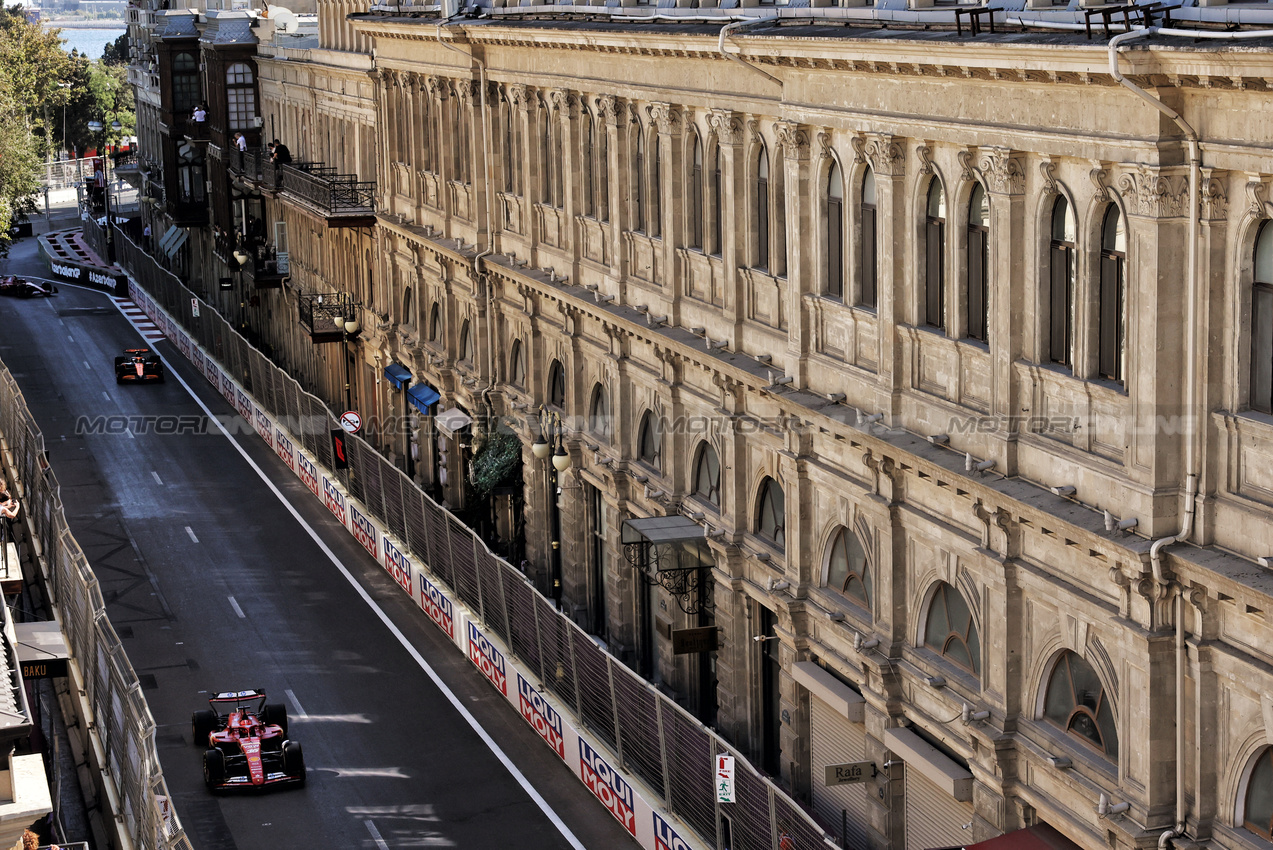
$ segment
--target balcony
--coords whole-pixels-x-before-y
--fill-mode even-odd
[[[215,236],[214,251],[218,258],[232,269],[237,268],[245,281],[254,289],[279,289],[290,276],[289,258],[287,252],[277,252],[273,245],[257,242],[243,234],[222,232]]]
[[[355,321],[358,309],[349,293],[332,293],[302,294],[299,298],[299,315],[300,323],[310,335],[313,344],[333,342],[341,342],[347,334],[346,323]]]
[[[285,199],[323,219],[329,227],[359,227],[375,225],[375,195],[376,185],[374,181],[358,181],[357,176],[337,173],[336,168],[319,163],[293,163],[276,167],[275,182]],[[262,181],[267,182],[270,176],[264,166],[273,164],[265,163],[262,169]]]

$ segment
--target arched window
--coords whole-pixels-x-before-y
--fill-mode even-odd
[[[1123,380],[1124,355],[1126,238],[1123,218],[1116,205],[1111,204],[1103,219],[1100,261],[1098,322],[1098,372],[1101,377],[1118,382]]]
[[[544,204],[552,204],[552,176],[553,168],[551,139],[552,133],[552,123],[551,114],[546,106],[541,103],[539,110],[540,120],[539,148],[540,158],[540,179],[539,184],[540,202]]]
[[[1049,678],[1044,707],[1045,719],[1112,759],[1118,757],[1118,737],[1109,697],[1094,669],[1081,656],[1067,649],[1058,659]]]
[[[589,428],[592,433],[608,443],[611,435],[611,422],[605,390],[601,384],[597,384],[594,388],[589,409]]]
[[[711,445],[705,442],[700,447],[694,469],[693,494],[720,508],[720,466],[718,456]]]
[[[830,169],[826,186],[825,199],[827,213],[823,237],[826,245],[824,274],[826,281],[826,292],[830,297],[842,299],[844,294],[844,222],[843,199],[844,191],[842,174],[838,163],[833,160]]]
[[[412,297],[412,291],[409,286],[404,288],[402,303],[401,323],[409,325],[413,325],[414,321]]]
[[[987,285],[989,208],[987,194],[978,182],[973,188],[969,205],[966,253],[966,292],[965,305],[966,337],[983,342],[988,342],[988,289]]]
[[[552,147],[551,151],[552,163],[552,205],[559,208],[564,207],[564,195],[565,191],[564,170],[565,162],[562,135],[562,122],[559,111],[553,110],[551,122]]]
[[[563,409],[565,405],[565,372],[559,360],[553,360],[550,366],[548,374],[547,395],[549,406],[559,409]]]
[[[429,98],[425,96],[416,101],[420,104],[421,164],[424,170],[431,173],[437,171],[434,159],[434,146],[431,136],[432,129],[431,114]]]
[[[469,320],[465,320],[461,326],[459,352],[459,361],[467,364],[471,364],[473,360],[473,344],[471,336]]]
[[[760,487],[756,518],[756,533],[770,540],[781,548],[785,548],[785,496],[781,486],[774,478],[766,477]]]
[[[980,674],[980,649],[978,633],[969,608],[961,594],[947,582],[940,582],[933,594],[926,621],[924,644],[959,666],[974,674]]]
[[[859,223],[859,282],[858,305],[871,308],[877,307],[877,254],[876,183],[872,170],[868,166],[863,175]]]
[[[454,128],[455,132],[454,147],[455,154],[453,179],[463,183],[470,183],[469,172],[472,153],[470,138],[470,109],[464,101],[457,98],[454,102]]]
[[[661,215],[662,211],[661,194],[662,145],[658,133],[652,130],[651,137],[652,156],[649,191],[650,203],[650,211],[649,232],[651,236],[656,238],[661,236]]]
[[[1076,228],[1074,216],[1069,204],[1064,196],[1058,196],[1053,206],[1051,221],[1051,237],[1049,259],[1049,358],[1052,362],[1068,366],[1072,366],[1072,334],[1073,294],[1075,266]]]
[[[229,130],[246,130],[253,127],[256,114],[256,105],[253,69],[246,63],[232,63],[226,71],[226,87]]]
[[[647,410],[642,419],[638,439],[638,457],[640,461],[656,469],[661,469],[661,429],[655,415]]]
[[[428,337],[429,341],[436,343],[441,342],[441,325],[440,308],[438,304],[434,303],[431,308],[430,315]]]
[[[595,157],[594,128],[592,120],[586,108],[581,110],[580,118],[583,131],[583,166],[582,170],[583,186],[583,215],[590,217],[595,216]]]
[[[1251,376],[1250,407],[1255,410],[1273,414],[1273,227],[1268,220],[1261,224],[1255,245],[1251,321]]]
[[[598,191],[598,219],[603,222],[608,222],[610,210],[608,142],[609,138],[607,129],[603,124],[598,135],[597,167],[598,171],[597,187]]]
[[[711,253],[716,256],[721,256],[723,249],[723,231],[722,176],[723,170],[721,149],[718,142],[715,147],[711,183],[711,198],[710,223],[712,230]]]
[[[523,388],[527,386],[526,379],[527,369],[525,352],[521,340],[514,340],[509,359],[509,381],[514,386]]]
[[[689,247],[698,250],[703,249],[703,150],[700,138],[694,132],[691,146],[692,152],[689,185],[688,189]]]
[[[510,194],[520,194],[517,189],[516,171],[520,158],[516,142],[516,124],[518,116],[514,105],[511,100],[505,100],[505,107],[504,169],[504,190]]]
[[[944,273],[946,201],[940,179],[935,176],[930,183],[926,201],[924,294],[922,305],[922,323],[940,329],[945,327],[944,306]]]
[[[780,145],[775,151],[773,158],[773,175],[770,189],[772,226],[771,231],[771,253],[769,267],[770,273],[777,277],[785,277],[787,272],[787,231],[785,196],[785,168],[783,150]]]
[[[754,262],[754,267],[768,270],[770,258],[769,167],[767,152],[762,142],[758,147],[754,172],[753,193],[753,217],[755,229]]]
[[[643,183],[644,177],[644,135],[639,123],[634,126],[633,133],[633,143],[631,185],[633,229],[640,232],[646,232],[646,214]]]
[[[826,586],[835,590],[869,610],[873,591],[871,574],[864,550],[857,536],[850,530],[842,527],[832,540],[828,556]]]
[[[192,53],[181,52],[174,55],[172,65],[173,112],[187,115],[200,100],[200,87],[197,61]]]
[[[1242,826],[1268,840],[1273,840],[1273,747],[1266,747],[1259,754],[1252,768],[1243,798],[1242,819]]]

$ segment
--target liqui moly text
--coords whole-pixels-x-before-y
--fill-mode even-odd
[[[246,393],[236,388],[236,406],[240,414],[251,423],[253,413],[251,403]]]
[[[291,441],[285,434],[281,428],[276,428],[274,438],[274,447],[277,454],[289,467],[293,467],[294,447]]]
[[[387,537],[382,536],[381,541],[383,560],[383,565],[396,582],[409,594],[411,594],[412,570],[410,561],[403,552],[396,547]]]
[[[692,850],[691,846],[680,837],[673,827],[669,824],[656,812],[653,816],[653,820],[655,844],[655,850]]]
[[[523,677],[518,674],[518,701],[521,714],[535,729],[540,736],[561,758],[565,759],[565,751],[562,720],[560,715],[549,705],[535,688]]]
[[[376,558],[378,554],[377,547],[378,540],[376,530],[370,519],[364,515],[356,508],[350,505],[349,509],[353,525],[353,532],[356,539],[372,557]]]
[[[420,605],[425,612],[436,625],[444,631],[448,638],[454,639],[454,628],[453,607],[450,600],[422,574],[420,578]]]
[[[272,445],[273,428],[265,411],[260,409],[256,409],[254,419],[255,427],[259,435],[264,438],[266,442]]]
[[[498,688],[501,694],[507,696],[507,676],[505,659],[500,651],[470,622],[468,626],[468,643],[470,660],[481,669],[482,673]]]
[[[634,789],[594,750],[580,737],[579,744],[581,773],[586,786],[600,800],[634,837],[636,836],[636,823],[634,809]]]
[[[345,497],[337,488],[335,482],[331,479],[323,477],[323,495],[324,503],[332,513],[343,525],[346,521],[345,504]]]
[[[321,495],[317,468],[316,465],[303,454],[297,455],[297,467],[299,476],[303,482],[317,498]]]

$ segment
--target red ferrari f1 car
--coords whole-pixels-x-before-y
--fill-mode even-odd
[[[162,361],[152,350],[144,349],[125,349],[123,356],[117,356],[114,360],[117,384],[155,381],[163,383],[164,377]]]
[[[48,284],[11,275],[0,278],[0,295],[23,298],[42,297],[48,297],[57,294],[57,287]]]
[[[260,789],[283,785],[303,785],[307,777],[300,743],[289,739],[286,706],[279,704],[267,704],[265,691],[253,690],[219,693],[209,699],[210,709],[194,711],[192,719],[192,734],[196,745],[207,747],[203,757],[204,782],[210,790]]]

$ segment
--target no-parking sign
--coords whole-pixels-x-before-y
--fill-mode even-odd
[[[342,428],[348,433],[353,434],[359,430],[362,424],[360,415],[354,411],[347,411],[341,415],[339,422]]]

